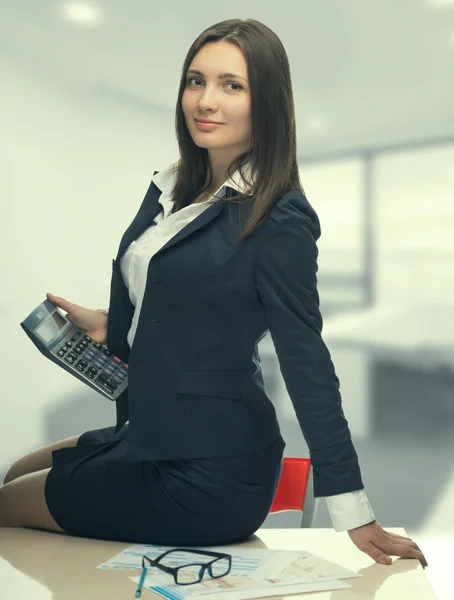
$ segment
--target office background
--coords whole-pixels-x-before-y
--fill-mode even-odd
[[[321,218],[319,285],[325,325],[324,336],[340,377],[344,408],[360,459],[367,493],[382,526],[405,526],[410,534],[454,532],[454,303],[451,296],[454,273],[454,2],[447,0],[303,0],[266,5],[256,0],[205,5],[177,0],[169,5],[142,0],[120,1],[0,0],[0,158],[0,239],[1,263],[0,324],[3,337],[0,352],[1,405],[0,436],[0,478],[16,458],[43,445],[114,422],[114,406],[41,356],[18,325],[51,292],[87,307],[104,307],[108,301],[111,263],[120,237],[139,206],[154,170],[162,169],[178,157],[173,123],[175,103],[184,55],[197,35],[210,24],[232,17],[251,17],[263,21],[279,35],[289,55],[295,96],[301,177],[308,197]],[[269,335],[259,346],[267,388],[277,408],[289,456],[308,454],[282,379]],[[298,524],[297,515],[271,515],[265,524],[272,527]],[[325,504],[321,503],[315,526],[331,526]]]

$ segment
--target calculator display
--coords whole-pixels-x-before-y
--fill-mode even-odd
[[[55,311],[47,317],[35,330],[35,334],[36,334],[40,337],[42,341],[48,345],[55,339],[61,335],[63,329],[68,326],[68,322],[64,319],[58,311]]]
[[[116,401],[127,390],[128,384],[128,365],[120,359],[109,352],[106,345],[98,342],[87,335],[65,316],[61,314],[56,306],[47,299],[39,305],[21,322],[21,326],[27,335],[42,354],[87,385],[110,400]]]

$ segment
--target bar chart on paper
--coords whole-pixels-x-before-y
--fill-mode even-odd
[[[145,579],[143,587],[152,591],[169,600],[185,600],[199,596],[206,600],[213,600],[223,593],[230,600],[246,600],[258,597],[307,592],[325,591],[352,587],[344,579],[360,577],[360,575],[305,551],[284,551],[233,546],[203,548],[202,549],[228,553],[232,556],[232,567],[229,574],[218,579],[214,579],[206,575],[200,583],[183,586],[175,584],[172,576],[157,569],[150,569]],[[142,556],[146,554],[151,558],[156,558],[170,548],[165,547],[134,544],[97,567],[107,569],[142,571]],[[194,553],[182,550],[171,554],[165,562],[166,566],[175,567],[197,562]],[[137,584],[141,577],[137,575],[129,578]],[[206,557],[201,556],[200,562],[206,562]]]

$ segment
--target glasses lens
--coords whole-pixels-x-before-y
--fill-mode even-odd
[[[217,559],[217,560],[211,564],[211,570],[213,578],[225,576],[229,571],[229,560],[224,557]]]
[[[191,564],[178,567],[176,574],[176,579],[178,584],[187,584],[196,583],[200,581],[202,577],[203,566],[199,564]]]

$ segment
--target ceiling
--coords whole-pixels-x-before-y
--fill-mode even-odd
[[[298,150],[302,160],[390,144],[440,138],[454,138],[454,2],[446,0],[303,0],[264,4],[262,0],[231,0],[227,3],[201,4],[179,0],[169,3],[146,0],[101,0],[89,2],[66,2],[54,0],[0,0],[0,52],[7,60],[54,82],[119,102],[129,109],[161,114],[172,122],[182,62],[191,44],[201,31],[215,22],[234,17],[258,19],[275,31],[287,50],[291,67],[298,127]],[[66,16],[70,7],[74,10],[72,20]]]

